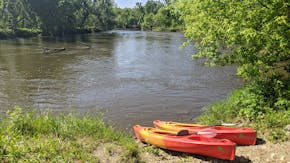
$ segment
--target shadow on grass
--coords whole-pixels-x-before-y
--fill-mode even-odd
[[[266,144],[266,141],[265,140],[261,138],[257,138],[256,143],[256,145],[261,145]]]

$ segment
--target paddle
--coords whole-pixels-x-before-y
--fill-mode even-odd
[[[195,133],[198,135],[201,135],[208,138],[212,138],[216,136],[217,134],[216,130],[211,128],[206,128],[201,130]]]
[[[231,123],[226,123],[222,122],[221,125],[224,126],[230,127],[233,126],[237,126],[241,124],[243,122]]]
[[[159,133],[168,134],[172,134],[178,136],[186,136],[194,134],[199,135],[201,135],[208,138],[212,138],[216,136],[217,134],[215,129],[209,128],[205,128],[197,132],[193,133],[189,133],[189,131],[187,130],[181,130],[177,132],[175,131],[171,131],[159,129],[154,128],[154,130],[152,131]]]
[[[201,135],[208,138],[212,138],[216,136],[217,134],[215,129],[208,128],[204,128],[206,129],[203,129],[197,132],[196,132],[192,134]],[[188,130],[181,130],[175,135],[180,136],[184,136],[191,135]]]

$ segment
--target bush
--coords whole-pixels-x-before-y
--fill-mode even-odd
[[[0,29],[0,38],[5,38],[3,39],[7,38],[20,37],[33,37],[38,35],[42,32],[38,29],[34,29],[22,28],[18,28],[14,33],[12,30],[8,29]]]
[[[288,124],[290,124],[289,98],[284,92],[280,91],[280,94],[275,94],[272,92],[279,92],[275,86],[271,85],[266,85],[259,83],[252,83],[245,87],[233,92],[226,100],[215,103],[206,108],[204,113],[199,117],[196,120],[202,123],[207,124],[215,125],[224,122],[242,121],[245,122],[245,125],[250,125],[259,131],[260,134],[265,136],[269,139],[274,141],[283,140],[281,141],[287,140],[284,133],[283,128]],[[285,86],[284,85],[282,89],[285,90]]]
[[[31,37],[39,35],[41,32],[41,30],[37,29],[20,28],[19,28],[15,31],[15,36],[18,37]]]
[[[12,31],[7,29],[0,29],[0,39],[3,38],[8,38],[12,33]]]

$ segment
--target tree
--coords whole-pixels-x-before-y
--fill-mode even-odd
[[[2,28],[8,28],[12,30],[12,32],[14,32],[19,28],[32,28],[38,25],[37,24],[36,16],[32,11],[31,13],[30,7],[27,2],[26,0],[1,0],[0,3],[0,12],[1,20],[0,22],[2,26]]]
[[[116,17],[115,21],[116,25],[117,28],[121,28],[125,29],[127,28],[131,29],[132,28],[137,29],[135,28],[139,29],[141,28],[141,24],[143,21],[144,13],[139,9],[143,7],[138,6],[140,7],[130,8],[123,8],[125,9],[117,8],[115,9],[115,13]]]
[[[92,27],[97,28],[103,30],[111,29],[113,25],[114,14],[113,11],[113,2],[110,0],[48,0],[41,0],[43,1],[35,0],[28,0],[29,5],[30,4],[32,11],[36,13],[39,18],[41,22],[41,28],[44,35],[63,35],[67,34],[72,33],[79,30],[85,30]]]
[[[107,30],[112,29],[114,22],[113,23],[114,16],[115,16],[113,12],[113,8],[114,4],[112,0],[99,0],[98,8],[98,12],[101,13],[98,18],[99,20],[102,24],[103,29]]]
[[[247,80],[263,85],[261,91],[265,98],[273,101],[273,107],[280,99],[284,99],[290,107],[289,97],[290,91],[289,92],[290,84],[289,78],[290,66],[290,46],[289,42],[290,38],[290,6],[289,1],[283,0],[268,1],[254,0],[233,1],[229,0],[218,1],[212,0],[180,0],[175,3],[177,12],[181,14],[181,18],[185,21],[185,35],[189,38],[189,42],[195,42],[199,52],[192,57],[197,58],[206,58],[206,63],[211,65],[218,64],[236,64],[238,67],[238,74]]]
[[[143,5],[141,4],[143,3],[137,2],[136,5],[135,9],[136,11],[136,15],[138,19],[138,23],[137,23],[140,28],[140,24],[144,21],[145,12],[145,9]]]
[[[67,0],[60,0],[57,5],[56,11],[55,11],[58,17],[54,19],[56,19],[56,20],[55,28],[58,35],[64,35],[67,33],[73,33],[77,25],[77,20],[75,14],[76,11],[77,13],[77,6],[81,3],[77,1]]]
[[[38,16],[41,22],[41,27],[43,35],[56,35],[59,29],[58,25],[60,24],[59,21],[58,9],[58,4],[59,0],[41,0],[43,1],[35,0],[28,0],[28,2],[31,6],[32,11],[36,13]]]
[[[78,0],[76,4],[75,3],[76,7],[76,11],[75,14],[77,22],[77,28],[80,28],[78,29],[84,28],[87,24],[88,26],[88,19],[91,13],[92,7],[92,1],[90,0]]]
[[[142,30],[153,30],[154,24],[154,17],[153,13],[149,13],[151,14],[145,15],[144,20],[145,21],[141,24],[142,26]]]
[[[119,8],[115,8],[116,17],[115,18],[116,27],[119,28],[131,28],[138,29],[149,30],[170,31],[168,30],[174,31],[182,28],[182,21],[179,21],[179,17],[177,13],[172,12],[172,8],[174,8],[173,4],[174,0],[168,0],[165,4],[160,1],[154,0],[149,0],[143,5],[142,3],[138,2],[134,8],[125,8],[123,9]]]
[[[8,3],[4,0],[0,0],[0,29],[3,29],[8,28],[8,27],[7,23],[8,24],[6,16],[7,14],[7,10],[6,8],[7,4],[5,3]]]
[[[172,31],[177,30],[181,30],[183,25],[183,22],[179,20],[179,16],[175,13],[173,12],[174,6],[168,2],[166,3],[170,4],[166,6],[159,9],[157,13],[154,17],[154,23],[156,27],[160,30],[170,30]]]
[[[164,7],[165,8],[160,8],[157,13],[154,17],[154,21],[157,26],[160,27],[164,27],[162,28],[169,27],[171,26],[171,17],[170,10],[168,10],[168,9]]]
[[[157,14],[158,10],[162,7],[164,7],[164,4],[159,1],[152,0],[148,0],[145,5],[144,7],[145,11],[146,16],[147,15],[151,13],[153,14]]]

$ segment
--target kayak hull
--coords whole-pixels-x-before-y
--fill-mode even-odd
[[[147,127],[142,127],[136,124],[133,128],[136,136],[140,141],[148,143],[156,146],[161,148],[175,151],[188,153],[201,155],[213,157],[220,159],[229,160],[235,160],[235,146],[236,144],[228,140],[224,139],[207,138],[200,135],[177,136],[176,135],[177,132],[170,132],[170,131]]]
[[[222,139],[227,139],[232,141],[239,145],[255,145],[257,136],[256,130],[249,128],[237,128],[221,126],[210,126],[195,124],[179,123],[177,122],[165,121],[156,120],[153,122],[155,127],[158,128],[166,130],[173,131],[188,130],[190,134],[194,134],[194,133],[208,129],[215,130],[216,134],[215,138]]]

